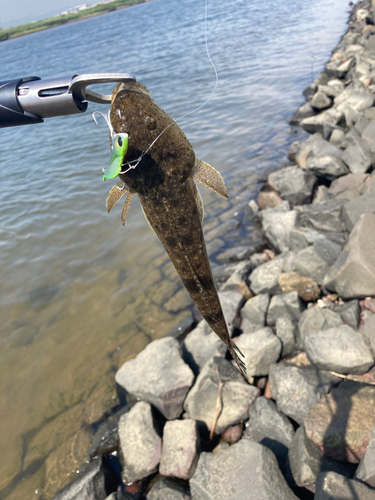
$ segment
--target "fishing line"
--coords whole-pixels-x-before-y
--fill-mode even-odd
[[[208,4],[208,0],[205,0],[205,23],[204,27],[205,37],[205,45],[206,53],[210,63],[214,69],[215,75],[215,84],[211,94],[205,102],[193,110],[188,112],[174,120],[175,123],[192,114],[198,111],[208,104],[209,101],[211,100],[215,93],[217,88],[219,79],[218,74],[216,67],[211,58],[208,47],[207,32]],[[156,142],[173,123],[172,122],[158,135],[145,151],[143,151],[139,157],[135,160],[126,163],[129,167],[127,170],[119,172],[119,174],[124,174],[137,167],[140,162],[147,153]],[[133,165],[131,164],[136,163]]]

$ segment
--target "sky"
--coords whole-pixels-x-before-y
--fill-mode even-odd
[[[0,0],[0,27],[5,28],[24,23],[42,19],[55,15],[68,8],[85,3],[95,3],[95,0]]]

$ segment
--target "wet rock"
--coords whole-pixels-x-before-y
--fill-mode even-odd
[[[305,345],[305,338],[307,333],[310,332],[315,333],[335,327],[343,325],[342,317],[338,313],[326,308],[312,307],[305,310],[302,314],[298,324],[298,335],[297,339],[298,347],[304,349]]]
[[[346,477],[335,472],[321,472],[317,478],[315,500],[328,500],[332,499],[355,500],[375,500],[375,491],[359,481],[353,480]]]
[[[301,127],[308,132],[313,133],[319,133],[323,134],[323,126],[325,125],[334,126],[340,124],[344,116],[343,113],[334,108],[331,108],[325,111],[324,111],[317,115],[303,119],[300,123]]]
[[[225,244],[223,240],[219,238],[217,238],[215,239],[210,241],[206,246],[208,255],[210,256],[216,253],[222,248],[226,245]]]
[[[375,487],[375,425],[372,430],[369,443],[357,469],[354,478],[358,480],[367,483],[370,487]]]
[[[311,277],[302,276],[296,272],[290,272],[288,273],[283,273],[279,275],[278,281],[282,292],[285,293],[296,291],[301,298],[307,302],[315,301],[319,298],[320,294],[320,289],[317,283]]]
[[[288,244],[290,231],[294,228],[299,214],[295,209],[288,212],[271,212],[267,210],[263,212],[262,223],[263,230],[266,237],[277,251],[282,252],[287,251],[289,248]]]
[[[273,401],[262,396],[256,399],[249,412],[249,420],[246,424],[244,438],[260,443],[270,449],[275,455],[280,465],[283,466],[288,454],[288,450],[292,442],[294,434],[294,429],[291,423],[287,417],[278,411],[276,405]]]
[[[339,461],[348,461],[352,463],[358,463],[363,456],[369,442],[372,429],[375,423],[375,387],[351,381],[345,381],[337,387],[332,388],[330,393],[322,398],[311,411],[305,423],[307,437],[317,445],[325,455]]]
[[[300,487],[307,487],[309,490],[315,483],[317,477],[321,469],[321,459],[320,450],[306,435],[304,426],[302,425],[297,429],[292,442],[289,447],[289,461],[292,474],[296,484]]]
[[[221,439],[225,442],[231,444],[238,442],[241,438],[243,434],[243,424],[241,423],[236,425],[227,427],[223,433],[222,432]]]
[[[248,300],[242,308],[241,311],[241,317],[243,318],[242,325],[241,324],[244,333],[250,333],[259,329],[265,326],[265,319],[270,299],[269,294],[265,293],[256,296]]]
[[[360,306],[358,300],[352,300],[342,304],[334,304],[331,308],[331,310],[340,315],[344,323],[355,329],[357,329],[359,325],[360,315]],[[331,325],[334,326],[336,325]]]
[[[162,442],[154,427],[152,409],[150,404],[142,401],[137,403],[131,410],[120,418],[119,425],[119,435],[121,448],[124,460],[123,479],[126,483],[140,480],[148,476],[157,471],[161,456],[161,450]]]
[[[296,291],[291,292],[273,296],[270,303],[267,313],[266,321],[268,326],[275,326],[277,318],[284,317],[288,317],[294,320],[298,321],[302,312],[304,308],[303,304]]]
[[[277,206],[283,201],[279,194],[274,190],[266,187],[259,193],[258,198],[258,205],[260,210],[264,210],[276,207]]]
[[[345,374],[364,374],[374,363],[374,359],[371,351],[363,335],[346,325],[342,325],[317,332],[306,332],[305,339],[305,349],[308,357],[312,363],[320,369],[325,370],[329,370]]]
[[[207,362],[198,376],[194,385],[187,397],[184,404],[187,418],[193,419],[205,424],[206,430],[210,430],[213,424],[216,411],[218,388],[218,378],[215,366],[218,366],[221,381],[224,384],[222,390],[222,410],[218,419],[215,430],[215,434],[220,434],[230,425],[234,425],[247,419],[247,414],[250,406],[258,395],[260,391],[256,388],[247,384],[238,370],[230,362],[225,359],[219,358],[214,358]]]
[[[373,256],[373,250],[375,247],[375,215],[369,214],[363,214],[353,229],[347,244],[337,260],[329,270],[324,280],[324,286],[329,290],[336,292],[345,299],[360,298],[375,295],[375,264]]]
[[[281,317],[276,319],[276,332],[277,336],[281,341],[282,345],[282,349],[280,357],[283,358],[295,350],[296,346],[296,341],[298,326],[297,328],[297,323],[288,317]]]
[[[190,500],[191,496],[187,488],[180,482],[178,482],[175,480],[167,478],[162,478],[153,486],[147,495],[147,500]]]
[[[262,250],[264,247],[264,243],[260,242],[259,244],[249,245],[243,245],[234,247],[223,253],[218,257],[221,260],[226,260],[230,262],[235,262],[242,261],[248,258],[255,253]]]
[[[74,500],[80,498],[84,498],[88,500],[101,500],[116,490],[119,484],[118,480],[114,472],[105,460],[100,457],[91,462],[83,474],[54,496],[53,500]]]
[[[237,500],[272,500],[276,498],[280,500],[297,500],[297,498],[289,488],[279,469],[276,459],[273,453],[265,447],[257,443],[244,439],[217,454],[201,453],[196,472],[190,481],[190,486],[193,500],[228,500],[228,495],[230,491],[230,497]]]
[[[163,432],[163,437],[162,452],[159,470],[160,474],[167,476],[172,476],[183,479],[190,479],[195,471],[199,455],[199,436],[197,422],[188,418],[183,420],[176,420],[167,422],[164,427]]]
[[[329,108],[332,104],[332,100],[324,93],[320,91],[319,91],[315,93],[311,102],[312,107],[317,108],[315,109],[321,110]]]
[[[225,235],[231,231],[240,227],[240,223],[239,221],[234,219],[229,219],[231,220],[226,221],[218,226],[217,226],[206,233],[205,238],[208,242],[221,237]]]
[[[199,372],[209,359],[210,359],[214,356],[225,356],[227,349],[225,345],[204,320],[202,320],[193,331],[189,333],[184,340],[184,359],[196,375]]]
[[[123,364],[117,372],[115,377],[117,384],[136,397],[152,404],[168,419],[178,418],[181,414],[183,402],[187,393],[193,382],[194,374],[186,363],[182,360],[178,341],[170,336],[162,339],[156,340],[147,345],[145,349],[138,354],[136,358]]]
[[[335,200],[325,205],[305,205],[297,208],[301,213],[300,223],[302,227],[311,227],[317,230],[325,231],[340,232],[344,230],[341,218],[341,208],[344,203],[344,200]]]
[[[309,103],[304,103],[304,104],[300,106],[297,110],[292,116],[288,123],[291,125],[298,125],[302,119],[310,117],[314,115],[314,111]]]
[[[282,346],[280,339],[276,337],[271,328],[266,327],[251,333],[245,333],[240,336],[237,341],[237,345],[241,350],[245,357],[246,371],[248,377],[267,375],[271,364],[276,362],[279,358],[281,352]]]
[[[268,182],[275,190],[279,192],[282,197],[294,205],[299,205],[311,202],[312,194],[316,181],[316,177],[308,171],[304,170],[293,165],[276,171],[269,175]]]
[[[269,375],[270,387],[272,394],[276,400],[278,409],[297,422],[302,425],[309,413],[311,409],[315,407],[320,398],[329,390],[331,384],[339,379],[325,372],[321,372],[311,365],[298,367],[284,363],[271,366]]]
[[[346,228],[350,233],[353,229],[353,228],[358,221],[362,214],[375,214],[375,199],[373,193],[367,193],[360,196],[356,197],[349,201],[344,204],[342,211],[342,218],[344,222]]]

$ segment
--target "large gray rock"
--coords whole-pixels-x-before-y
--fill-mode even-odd
[[[138,402],[129,412],[121,416],[119,423],[119,433],[121,450],[124,458],[123,478],[126,483],[140,480],[148,476],[157,471],[161,456],[162,440],[154,428],[151,404],[144,402]]]
[[[281,254],[273,259],[259,266],[252,271],[249,277],[250,285],[251,290],[257,295],[264,293],[274,294],[280,291],[278,280],[279,275],[285,270],[285,262],[287,257],[285,254]]]
[[[331,310],[336,313],[340,314],[341,318],[343,322],[356,330],[358,329],[360,318],[361,309],[358,300],[352,300],[341,304],[335,304],[331,306]]]
[[[297,323],[290,318],[286,317],[281,317],[276,319],[276,331],[277,337],[281,340],[282,344],[282,349],[280,357],[282,358],[286,356],[295,350],[296,346],[296,340],[298,333],[298,328]]]
[[[194,373],[198,373],[206,363],[210,359],[214,356],[225,356],[227,348],[221,340],[209,326],[204,319],[197,326],[197,327],[188,334],[184,340],[184,358],[190,367],[193,369]]]
[[[304,366],[298,367],[284,363],[272,365],[270,369],[269,378],[271,392],[276,401],[278,409],[302,425],[311,410],[323,395],[327,393],[331,384],[339,379],[325,372],[321,372],[313,366]]]
[[[305,349],[305,337],[308,332],[313,333],[319,332],[331,328],[343,325],[343,320],[339,314],[327,308],[314,307],[310,307],[303,312],[298,324],[298,332],[297,341],[298,347]]]
[[[375,215],[369,214],[363,214],[358,221],[351,234],[347,244],[337,260],[329,270],[324,280],[324,286],[329,290],[337,292],[343,299],[361,298],[375,295],[375,261],[374,257],[375,239]]]
[[[276,362],[279,358],[281,352],[282,346],[280,339],[274,334],[271,328],[267,327],[252,333],[245,333],[240,336],[237,341],[237,345],[244,355],[244,361],[246,365],[246,373],[248,377],[267,375],[271,364]]]
[[[367,341],[371,349],[374,356],[375,356],[375,313],[364,318],[364,322],[361,326],[360,330],[363,334]]]
[[[344,200],[336,200],[324,205],[305,205],[297,208],[301,213],[300,222],[301,226],[311,227],[317,230],[325,231],[342,232],[343,228],[341,217],[341,208],[344,203]]]
[[[343,154],[342,157],[343,162],[349,167],[351,173],[355,174],[367,172],[371,166],[373,162],[372,157],[369,150],[368,151],[367,145],[363,139],[358,139],[357,144],[353,144],[348,147]]]
[[[325,259],[316,249],[315,245],[311,245],[296,253],[293,265],[295,271],[302,276],[305,276],[310,278],[320,285],[322,285],[326,274],[328,271],[330,266]]]
[[[367,145],[369,149],[372,153],[375,153],[375,122],[371,121],[368,126],[364,129],[362,133],[362,137],[366,142]]]
[[[319,91],[315,93],[311,102],[311,105],[315,108],[319,110],[321,110],[329,108],[332,104],[332,100],[324,93],[320,91]]]
[[[266,321],[268,326],[273,326],[276,324],[276,320],[281,317],[287,317],[293,320],[298,321],[304,308],[304,306],[296,290],[291,292],[285,293],[278,295],[273,296],[270,303],[267,314]]]
[[[186,412],[185,417],[201,422],[205,424],[206,430],[210,430],[213,424],[216,410],[218,391],[218,378],[215,365],[218,367],[221,380],[223,384],[221,399],[222,403],[222,410],[216,424],[215,433],[220,434],[229,426],[246,420],[249,408],[260,392],[258,388],[247,384],[238,370],[228,360],[221,358],[214,358],[208,361],[199,374],[193,387],[186,398],[184,406]]]
[[[355,475],[355,479],[366,483],[370,486],[375,488],[375,425],[372,430],[369,443],[363,456],[356,471]]]
[[[313,189],[316,182],[316,177],[310,172],[293,165],[288,167],[278,170],[270,174],[268,178],[268,182],[273,188],[279,192],[282,197],[294,205],[300,205],[311,201]]]
[[[374,363],[373,355],[364,336],[347,325],[342,325],[317,332],[307,332],[305,338],[305,347],[306,353],[310,361],[318,368],[324,370],[329,370],[344,374],[365,374]]]
[[[321,472],[317,478],[316,489],[314,500],[375,500],[375,491],[359,481],[353,480],[346,477],[335,472]]]
[[[301,143],[296,143],[300,145],[296,149],[294,155],[294,159],[290,161],[295,161],[300,168],[304,170],[306,169],[306,162],[307,158],[312,150],[313,145],[315,141],[322,140],[323,136],[319,133],[316,133],[311,136],[305,141]]]
[[[250,333],[259,329],[265,326],[265,320],[270,298],[267,293],[264,293],[249,299],[241,309],[242,324],[242,328],[245,333]]]
[[[299,214],[295,209],[287,212],[275,212],[268,209],[263,212],[262,221],[262,225],[265,236],[266,236],[275,249],[281,252],[287,251],[289,248],[288,244],[290,231],[294,228]]]
[[[339,461],[348,461],[352,463],[358,463],[364,454],[369,442],[372,429],[375,423],[375,387],[348,380],[338,386],[331,389],[330,393],[323,397],[310,412],[305,422],[306,434],[321,450],[327,456]]]
[[[313,156],[307,158],[306,167],[307,169],[318,177],[321,177],[328,180],[333,180],[339,177],[348,173],[349,169],[345,163],[341,159],[334,156],[328,155],[322,156]]]
[[[260,443],[270,449],[275,455],[278,460],[280,465],[283,466],[288,454],[288,450],[292,442],[294,434],[294,429],[289,419],[284,415],[278,411],[276,405],[273,401],[262,396],[258,398],[250,408],[249,413],[249,420],[246,424],[244,438]]]
[[[190,481],[192,500],[228,500],[229,497],[238,500],[275,500],[298,500],[287,484],[279,469],[276,459],[273,453],[265,447],[255,442],[244,439],[217,454],[207,453],[201,453],[196,472]]]
[[[361,190],[365,184],[368,177],[368,175],[363,173],[359,173],[355,174],[350,173],[333,181],[327,191],[327,195],[328,201],[340,199],[350,200],[357,197],[361,194]]]
[[[238,315],[239,311],[243,304],[245,300],[242,294],[234,291],[221,291],[218,293],[221,304],[225,319],[230,326],[237,315]]]
[[[182,484],[167,478],[163,478],[156,483],[151,489],[147,495],[147,500],[191,500],[191,494],[181,485]]]
[[[333,126],[332,127],[340,123],[344,116],[343,112],[341,112],[334,108],[331,108],[326,111],[324,111],[315,116],[310,117],[303,119],[300,123],[301,127],[308,132],[313,133],[317,132],[323,134],[323,125]]]
[[[182,360],[178,341],[170,336],[152,342],[132,360],[124,363],[115,376],[116,382],[128,392],[140,399],[152,404],[168,419],[178,418],[181,414],[184,400],[194,380],[194,374],[187,364]]]
[[[246,280],[249,273],[253,266],[250,261],[243,261],[245,262],[240,262],[236,264],[231,273],[229,277],[225,282],[220,288],[219,298],[223,292],[238,292],[239,288]],[[241,302],[241,298],[237,297],[237,301]],[[248,256],[243,258],[249,258],[250,254]],[[230,319],[228,316],[228,322]],[[248,249],[250,247],[245,247]]]
[[[302,425],[297,430],[293,440],[289,447],[289,461],[292,474],[297,486],[311,488],[315,483],[317,477],[321,469],[321,455],[318,446],[313,443],[306,435],[304,426]]]
[[[167,476],[171,476],[183,479],[190,479],[194,473],[199,456],[199,436],[197,422],[189,419],[169,421],[166,423],[163,430],[163,435],[162,452],[159,470],[160,474]]]
[[[345,203],[342,209],[342,218],[344,222],[346,228],[350,233],[358,221],[362,214],[375,214],[375,198],[373,193],[368,193],[358,196],[350,200]]]

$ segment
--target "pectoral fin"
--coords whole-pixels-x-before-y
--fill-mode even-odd
[[[109,214],[110,211],[113,207],[129,190],[126,184],[122,181],[120,181],[111,189],[106,200],[106,207]]]
[[[129,210],[132,199],[135,193],[128,192],[122,211],[121,218],[122,224],[125,225],[125,222],[128,211]]]
[[[204,186],[221,195],[228,198],[225,184],[223,179],[220,173],[210,165],[202,160],[196,159],[195,164],[191,172],[191,176],[198,182]]]

